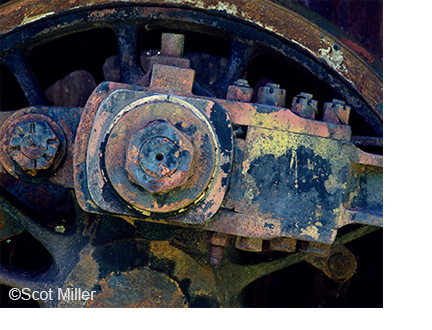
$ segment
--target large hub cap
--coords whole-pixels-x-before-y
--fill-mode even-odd
[[[182,210],[201,197],[215,174],[215,167],[220,165],[218,152],[220,148],[214,132],[209,122],[199,110],[190,104],[171,96],[151,96],[141,98],[112,113],[106,122],[110,122],[111,118],[120,117],[112,129],[101,136],[103,142],[107,138],[106,156],[105,160],[108,176],[116,192],[126,201],[138,209],[150,212],[163,213]],[[108,104],[121,92],[117,92],[104,104]],[[106,116],[105,108],[101,108],[98,116]],[[139,91],[131,93],[140,95]]]

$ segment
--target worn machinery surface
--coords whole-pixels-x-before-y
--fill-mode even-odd
[[[1,251],[0,282],[5,293],[12,287],[23,290],[43,307],[218,307],[273,306],[267,292],[274,292],[277,271],[297,272],[293,265],[301,263],[316,270],[315,299],[344,298],[351,278],[355,277],[358,262],[348,243],[382,229],[382,185],[383,167],[382,66],[372,55],[343,32],[293,2],[283,1],[284,7],[271,1],[159,0],[27,1],[11,1],[0,7],[0,51],[2,70],[0,126],[0,231]],[[277,281],[297,282],[287,277]],[[321,283],[330,280],[330,287]]]

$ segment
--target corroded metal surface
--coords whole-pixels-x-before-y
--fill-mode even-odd
[[[94,152],[89,152],[87,157],[88,189],[87,195],[100,207],[110,212],[132,215],[136,214],[124,206],[113,193],[107,180],[111,182],[113,188],[127,201],[145,215],[149,216],[151,212],[164,213],[173,211],[184,212],[186,207],[196,200],[202,200],[200,204],[193,205],[198,214],[188,212],[187,219],[173,218],[173,221],[200,222],[205,221],[216,212],[224,196],[223,192],[226,188],[230,166],[231,143],[229,123],[221,107],[213,102],[203,101],[193,104],[171,96],[153,95],[143,92],[137,92],[133,91],[118,91],[111,94],[98,111],[89,144],[97,150],[107,138],[106,158],[94,157]],[[188,145],[190,156],[193,156],[191,173],[186,173],[189,178],[182,186],[175,189],[166,195],[147,193],[129,181],[125,161],[130,162],[127,157],[128,143],[132,135],[150,123],[159,120],[165,120],[182,130],[181,134],[192,141],[193,149]],[[121,103],[124,98],[135,100],[125,105]],[[215,136],[224,136],[223,142],[217,141]],[[117,122],[112,128],[111,122],[115,117]],[[101,170],[106,166],[107,176]],[[202,214],[199,207],[206,211]]]
[[[16,113],[3,123],[0,132],[0,137],[3,146],[1,151],[0,160],[3,166],[8,172],[16,177],[35,176],[42,171],[53,173],[57,169],[66,153],[67,147],[67,140],[61,126],[49,116],[38,113],[32,113],[29,111],[25,114],[20,116]]]
[[[104,82],[98,85],[83,108],[40,107],[33,106],[0,117],[0,139],[3,143],[0,158],[3,170],[19,180],[73,188],[76,200],[73,223],[48,231],[1,195],[3,238],[20,232],[22,226],[45,245],[54,261],[45,271],[28,275],[7,266],[0,267],[0,281],[6,285],[29,288],[34,291],[53,288],[62,292],[58,299],[38,302],[46,307],[229,307],[242,305],[240,295],[245,286],[265,275],[305,259],[336,281],[345,282],[353,275],[356,267],[355,257],[340,245],[357,236],[349,234],[337,236],[340,229],[353,224],[382,228],[382,156],[367,153],[357,148],[351,140],[350,106],[337,98],[324,106],[322,120],[318,120],[318,107],[311,94],[303,93],[295,97],[290,110],[285,103],[286,90],[273,82],[261,87],[252,105],[253,90],[243,78],[230,82],[232,71],[238,76],[243,70],[232,60],[226,76],[212,89],[197,85],[188,60],[182,58],[185,39],[181,34],[162,34],[161,55],[152,57],[146,74],[137,63],[138,51],[128,40],[138,39],[139,26],[117,23],[127,10],[130,20],[146,17],[179,20],[180,13],[199,21],[199,15],[219,15],[230,22],[240,18],[247,28],[264,29],[271,35],[280,37],[296,52],[293,58],[303,56],[326,72],[338,76],[331,83],[339,87],[338,79],[361,96],[357,98],[344,91],[350,100],[369,108],[373,115],[381,119],[382,81],[359,56],[294,12],[267,1],[233,1],[229,3],[214,1],[128,1],[129,8],[120,7],[120,1],[97,0],[90,1],[58,2],[50,12],[33,2],[9,3],[0,13],[0,30],[3,39],[2,51],[5,59],[15,58],[14,37],[20,28],[29,29],[20,40],[25,43],[32,33],[45,36],[72,23],[79,25],[103,22],[115,29],[119,42],[122,83]],[[239,250],[261,255],[273,251],[287,254],[275,260],[247,265],[239,261]],[[234,50],[251,59],[252,50],[233,41]],[[30,104],[42,102],[41,94],[26,94]],[[57,27],[44,25],[48,20],[60,20]],[[31,79],[30,75],[22,75],[21,85]],[[74,295],[75,299],[64,299],[65,295]],[[358,235],[367,232],[359,226]],[[33,161],[30,166],[23,156]],[[42,157],[47,163],[37,163]]]
[[[250,87],[247,81],[248,80],[240,79],[233,83],[235,84],[229,86],[226,99],[229,100],[237,101],[242,102],[250,102],[252,98],[254,90]]]
[[[113,273],[108,277],[101,280],[98,284],[101,288],[101,292],[96,295],[93,300],[89,300],[85,307],[92,308],[98,308],[117,307],[119,306],[133,308],[182,308],[187,307],[187,299],[181,291],[177,283],[162,273],[143,268],[144,269],[135,269],[129,272],[124,272],[119,274]]]
[[[269,83],[264,87],[260,87],[257,98],[257,103],[266,105],[283,107],[285,105],[286,91],[287,90],[281,89],[279,84]]]
[[[304,93],[300,93],[300,94],[294,97],[292,103],[291,107],[291,111],[302,117],[311,119],[315,119],[318,112],[318,103],[317,101],[312,99],[313,95],[312,94]]]
[[[152,193],[167,192],[185,183],[190,174],[191,164],[193,157],[193,146],[191,142],[187,137],[168,122],[150,122],[147,126],[134,134],[131,138],[128,145],[126,154],[125,169],[127,171],[131,181]]]
[[[9,146],[9,153],[14,161],[25,171],[35,176],[39,170],[48,169],[53,165],[53,161],[57,154],[60,146],[59,140],[45,121],[35,121],[33,122],[21,123],[15,128],[15,132],[12,136]]]
[[[312,256],[308,257],[307,262],[311,264],[321,270],[330,278],[341,283],[348,281],[354,274],[357,268],[357,262],[355,257],[345,246],[341,245],[330,250],[327,256]]]
[[[108,139],[107,150],[107,173],[114,187],[119,194],[137,208],[151,212],[167,212],[179,210],[189,205],[202,194],[212,178],[216,162],[215,155],[213,150],[217,147],[208,126],[198,118],[194,112],[175,102],[174,97],[170,100],[166,97],[150,97],[137,100],[143,106],[138,106],[123,116],[114,127]],[[129,153],[125,154],[125,149],[131,149],[125,145],[130,134],[136,130],[156,120],[165,120],[172,128],[171,137],[164,132],[150,133],[157,137],[166,137],[171,140],[170,144],[175,148],[173,157],[179,165],[172,169],[172,173],[160,179],[149,179],[148,187],[144,188],[150,192],[144,192],[125,181],[127,171],[130,177],[130,170],[128,163],[139,161],[134,155]],[[139,180],[143,181],[149,175],[138,171]],[[160,195],[152,193],[171,190],[169,194]],[[180,128],[183,132],[174,133],[174,125]],[[121,163],[125,158],[125,164]],[[122,167],[126,166],[126,172]],[[148,128],[153,129],[153,125]],[[148,161],[145,166],[149,166]],[[154,187],[150,187],[153,183]]]
[[[348,125],[351,106],[345,105],[345,101],[334,99],[331,103],[327,101],[324,105],[323,116],[323,121],[334,123]]]

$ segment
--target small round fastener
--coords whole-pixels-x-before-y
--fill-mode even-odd
[[[38,175],[42,172],[46,173],[51,172],[56,169],[65,154],[65,150],[66,140],[62,130],[50,117],[40,114],[29,113],[19,116],[9,122],[2,134],[3,148],[3,154],[1,158],[3,166],[9,173],[15,176],[26,175],[34,176]]]

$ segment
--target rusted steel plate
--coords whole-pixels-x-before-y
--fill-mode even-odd
[[[239,236],[268,238],[277,237],[286,237],[331,244],[335,238],[336,229],[349,223],[357,223],[382,226],[382,157],[363,152],[350,143],[313,136],[253,127],[249,127],[246,140],[236,150],[243,150],[241,163],[237,156],[234,160],[233,177],[224,206],[236,212],[221,211],[206,228]]]
[[[340,140],[350,141],[351,137],[351,130],[350,126],[329,123],[318,121],[305,119],[295,114],[289,109],[256,104],[242,103],[220,100],[219,103],[226,108],[230,116],[232,122],[239,125],[258,127],[274,130],[291,132],[311,135]]]
[[[271,239],[280,237],[285,238],[291,238],[308,241],[315,241],[330,244],[336,239],[337,230],[314,223],[303,223],[299,221],[292,221],[284,219],[265,218],[252,214],[247,214],[224,210],[220,210],[209,222],[202,225],[201,228],[208,230],[220,232],[233,235],[270,240]]]
[[[196,10],[205,10],[229,17],[235,17],[247,22],[254,26],[263,28],[284,39],[295,48],[322,63],[339,75],[361,95],[373,109],[376,115],[382,119],[382,80],[378,75],[371,72],[369,65],[375,61],[367,51],[361,50],[361,56],[354,51],[358,48],[353,46],[351,41],[345,38],[345,43],[338,43],[335,36],[318,28],[303,17],[290,9],[282,7],[272,2],[265,0],[256,1],[234,0],[229,3],[215,0],[155,0],[151,1],[141,0],[124,1],[108,0],[99,0],[87,1],[83,0],[69,1],[51,0],[42,4],[38,2],[28,0],[17,3],[10,3],[3,6],[0,15],[0,34],[8,34],[19,28],[39,21],[43,19],[53,18],[60,13],[63,15],[78,10],[99,8],[92,13],[91,19],[99,19],[108,17],[115,12],[116,8],[103,9],[104,6],[110,7],[114,4],[117,6],[123,4],[155,7],[161,6],[180,7],[184,5]]]
[[[349,127],[304,119],[283,108],[218,100],[218,102],[226,107],[233,122],[249,126],[246,141],[236,139],[236,150],[230,187],[223,206],[236,212],[219,212],[203,229],[239,236],[269,239],[278,238],[290,238],[330,244],[334,241],[337,229],[343,224],[356,223],[382,225],[382,217],[378,214],[370,216],[371,208],[379,209],[381,204],[373,204],[371,198],[380,193],[371,190],[366,195],[359,185],[363,166],[382,167],[382,157],[365,153],[349,142]],[[131,221],[135,218],[132,210],[126,208],[109,187],[111,181],[118,193],[129,195],[124,199],[140,209],[142,214],[150,221],[164,221],[150,212],[170,212],[185,207],[196,199],[199,193],[187,200],[186,204],[178,206],[179,196],[168,194],[172,201],[163,205],[147,203],[158,207],[144,208],[136,198],[143,198],[143,190],[134,188],[126,172],[119,176],[123,169],[127,142],[130,136],[150,122],[165,117],[176,116],[176,110],[157,102],[152,105],[158,109],[129,111],[125,117],[120,109],[140,100],[147,93],[121,84],[105,84],[105,90],[124,89],[111,94],[112,101],[103,101],[94,94],[95,99],[90,99],[89,104],[95,107],[102,103],[93,126],[94,140],[90,139],[86,169],[88,176],[88,196],[105,211],[132,216]],[[213,101],[190,98],[182,98],[202,111],[210,118],[215,114],[221,115],[224,111],[216,107]],[[166,221],[193,222],[198,213],[202,218],[198,223],[206,220],[217,211],[219,204],[211,202],[212,208],[210,213],[186,212],[188,221],[181,215],[170,214]],[[379,173],[372,177],[375,187],[379,188],[379,178],[383,176]],[[103,157],[103,140],[108,142],[107,157]],[[346,201],[347,187],[352,198]],[[201,171],[201,166],[193,166],[194,171]],[[106,165],[108,177],[102,172]],[[218,192],[219,200],[225,195]],[[174,205],[174,209],[167,209],[168,205]],[[101,209],[88,211],[101,213]],[[224,138],[231,138],[228,131]],[[164,102],[172,97],[164,96]],[[120,97],[115,102],[114,94]],[[213,124],[219,121],[214,117]],[[131,117],[122,124],[127,116]],[[201,148],[195,147],[194,153]],[[199,121],[193,125],[199,127]],[[191,120],[186,117],[181,121]],[[195,179],[200,176],[194,173]],[[116,127],[123,127],[120,131]],[[184,193],[183,188],[178,191]]]
[[[353,163],[351,167],[347,182],[346,197],[344,201],[344,206],[347,208],[358,211],[363,211],[379,215],[383,215],[383,167],[379,166],[375,166]]]
[[[73,152],[73,179],[76,197],[81,208],[89,212],[101,212],[100,208],[95,204],[90,195],[87,183],[87,159],[87,150],[92,127],[99,104],[120,84],[112,83],[106,83],[97,87],[90,97],[82,114],[80,123],[77,129],[77,134],[80,138],[75,141]],[[134,89],[129,85],[121,85],[122,88],[129,89]]]
[[[289,215],[293,220],[302,218],[325,223],[327,216],[334,219],[342,202],[345,185],[352,163],[361,163],[360,158],[364,157],[364,153],[352,145],[338,141],[287,132],[283,132],[254,127],[250,127],[248,131],[245,154],[243,154],[242,173],[242,182],[237,192],[236,203],[236,211],[246,213],[253,213],[262,217],[277,217],[285,218]],[[371,161],[381,165],[382,158],[378,156],[371,156]]]

